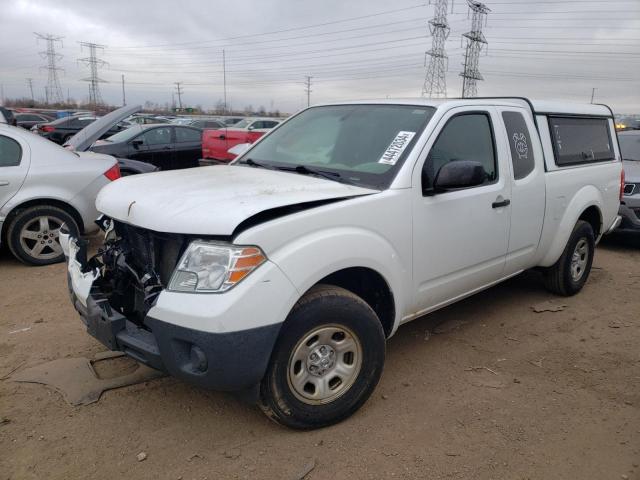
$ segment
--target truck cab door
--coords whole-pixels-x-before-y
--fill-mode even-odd
[[[497,107],[501,121],[498,129],[503,131],[502,137],[507,141],[510,160],[512,185],[511,200],[511,222],[508,251],[506,260],[505,273],[509,275],[530,267],[538,248],[543,226],[546,198],[544,160],[542,146],[531,114],[522,108],[510,107]]]
[[[413,251],[415,311],[425,314],[502,279],[508,245],[510,222],[510,181],[505,142],[496,137],[496,125],[500,122],[494,107],[479,108],[474,106],[457,108],[448,111],[438,123],[425,149],[426,154],[419,160],[413,174]],[[485,182],[476,186],[439,191],[433,189],[438,172],[442,165],[460,160],[476,161],[482,164],[486,174]]]
[[[26,177],[30,161],[30,151],[26,142],[4,135],[0,135],[0,210],[20,189]]]

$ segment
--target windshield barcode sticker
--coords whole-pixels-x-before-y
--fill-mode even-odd
[[[377,163],[392,165],[395,165],[403,152],[414,136],[416,132],[406,131],[400,131],[392,141]]]

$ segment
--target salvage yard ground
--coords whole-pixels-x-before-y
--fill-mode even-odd
[[[55,359],[92,356],[106,350],[86,333],[68,298],[63,264],[35,269],[20,265],[4,251],[0,255],[0,479],[224,479],[228,478],[323,479],[397,478],[510,479],[640,479],[640,240],[610,238],[598,249],[591,277],[582,293],[566,300],[546,293],[537,274],[529,272],[467,300],[402,327],[388,345],[388,358],[383,378],[365,407],[340,425],[312,432],[294,432],[269,422],[259,411],[226,394],[204,391],[168,377],[106,392],[98,403],[75,407],[66,403],[60,393],[42,385],[13,382],[11,375]]]

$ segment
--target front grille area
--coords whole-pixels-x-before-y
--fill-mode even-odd
[[[148,273],[153,272],[157,274],[162,285],[166,287],[184,249],[185,240],[184,235],[161,233],[129,225],[119,222],[115,222],[116,232],[125,244],[126,258],[127,262],[142,276]]]

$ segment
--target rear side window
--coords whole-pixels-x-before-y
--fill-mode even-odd
[[[9,167],[16,166],[20,165],[22,153],[22,150],[19,144],[14,140],[5,136],[0,136],[0,167]]]
[[[533,153],[531,146],[531,137],[524,117],[520,112],[507,111],[502,113],[503,120],[507,131],[513,168],[514,179],[518,180],[524,178],[535,169]]]
[[[614,160],[615,156],[609,129],[609,123],[607,118],[585,118],[550,116],[549,123],[555,155],[556,165],[561,166]]]

